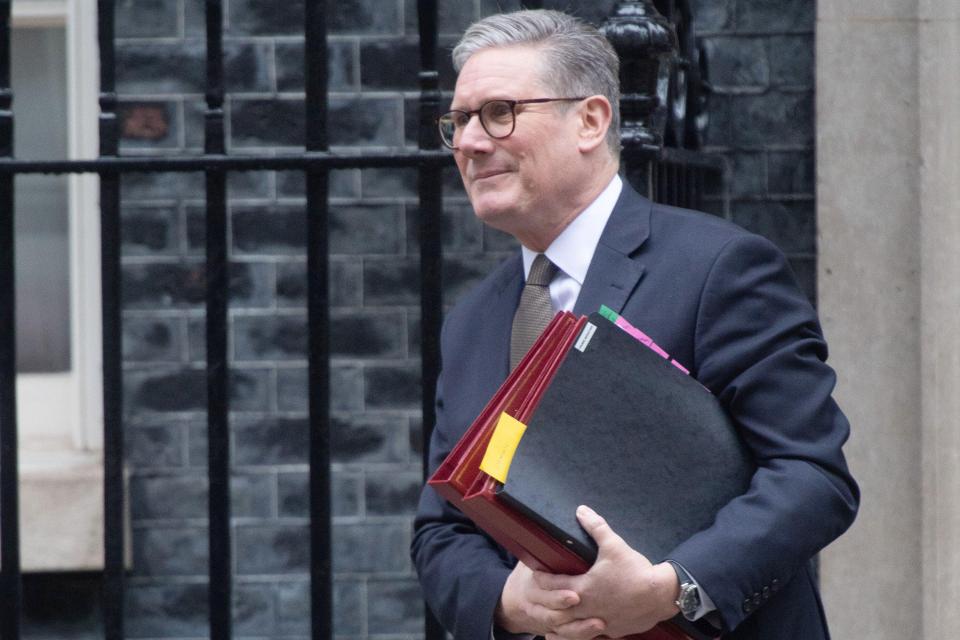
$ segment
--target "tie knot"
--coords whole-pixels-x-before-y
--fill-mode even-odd
[[[546,286],[550,283],[558,268],[543,254],[537,254],[531,266],[527,279],[527,284],[542,286]]]

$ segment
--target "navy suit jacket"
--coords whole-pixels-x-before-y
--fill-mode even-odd
[[[574,311],[585,315],[606,304],[650,336],[717,396],[732,416],[758,467],[747,493],[725,505],[712,525],[679,545],[668,556],[685,567],[714,601],[728,638],[813,640],[829,637],[810,559],[852,523],[860,495],[840,449],[848,436],[849,424],[831,397],[836,375],[825,363],[827,350],[815,312],[797,286],[784,256],[772,243],[721,219],[701,213],[653,204],[625,184],[592,259]],[[441,337],[442,369],[437,392],[437,422],[430,444],[430,469],[436,469],[507,375],[511,324],[524,281],[520,252],[500,265],[449,312]],[[422,491],[411,552],[429,605],[457,640],[488,640],[495,607],[514,559],[428,486]]]

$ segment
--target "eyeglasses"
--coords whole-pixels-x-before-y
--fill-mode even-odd
[[[471,111],[455,110],[449,111],[438,118],[438,126],[442,142],[449,148],[455,150],[459,148],[459,138],[473,116],[477,115],[484,130],[489,136],[495,139],[501,139],[509,137],[514,131],[516,124],[516,105],[543,103],[561,101],[579,101],[587,98],[583,97],[575,98],[543,98],[519,100],[491,100],[481,105],[479,109]]]

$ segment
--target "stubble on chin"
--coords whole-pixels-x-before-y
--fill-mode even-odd
[[[481,196],[475,198],[471,197],[471,204],[474,210],[476,217],[483,223],[488,226],[498,230],[510,233],[509,222],[512,212],[512,208],[504,206],[501,203],[489,201],[489,195],[485,196]]]

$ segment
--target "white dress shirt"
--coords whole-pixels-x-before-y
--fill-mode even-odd
[[[623,185],[619,175],[615,175],[609,184],[599,196],[561,232],[544,253],[551,262],[559,268],[549,287],[551,300],[554,311],[572,311],[575,304],[597,245],[622,189]],[[538,253],[522,245],[524,280],[528,276],[533,261]]]

